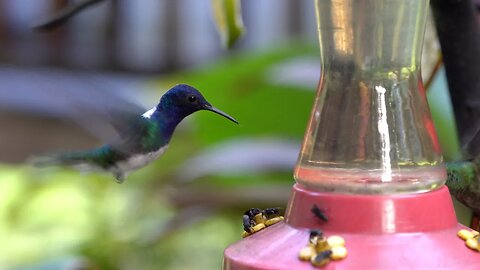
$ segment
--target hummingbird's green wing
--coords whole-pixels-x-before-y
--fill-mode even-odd
[[[133,154],[155,151],[159,145],[158,138],[153,136],[154,135],[158,134],[158,127],[156,123],[139,115],[127,114],[123,113],[114,117],[124,117],[122,121],[115,121],[114,124],[118,135],[112,140],[107,143],[116,150],[126,154]]]

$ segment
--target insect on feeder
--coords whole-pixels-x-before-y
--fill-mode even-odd
[[[457,237],[457,232],[464,227],[457,222],[448,189],[444,185],[446,174],[436,134],[429,110],[421,78],[420,63],[428,0],[315,0],[320,45],[322,72],[313,108],[294,175],[296,181],[286,210],[285,221],[251,235],[225,249],[223,270],[265,269],[314,269],[311,263],[299,260],[299,252],[308,242],[311,229],[320,229],[325,236],[338,235],[343,236],[348,254],[346,258],[325,264],[322,269],[480,269],[480,253],[467,248],[464,242]],[[314,205],[323,210],[329,221],[321,220],[311,211]]]

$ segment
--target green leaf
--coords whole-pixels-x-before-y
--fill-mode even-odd
[[[214,18],[217,29],[221,37],[223,45],[227,48],[232,48],[236,41],[244,34],[245,30],[241,14],[241,5],[240,0],[211,0]]]

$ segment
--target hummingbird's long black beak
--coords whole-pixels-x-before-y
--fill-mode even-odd
[[[205,108],[205,110],[211,111],[220,115],[224,117],[237,124],[239,124],[238,121],[226,113],[210,105],[206,105]]]

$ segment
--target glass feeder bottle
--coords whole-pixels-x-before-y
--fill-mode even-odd
[[[446,176],[440,149],[430,114],[421,78],[420,63],[428,0],[377,0],[355,1],[316,0],[316,8],[322,68],[322,72],[313,108],[294,175],[296,182],[310,190],[347,193],[380,194],[407,193],[428,191],[438,188],[444,183]]]

